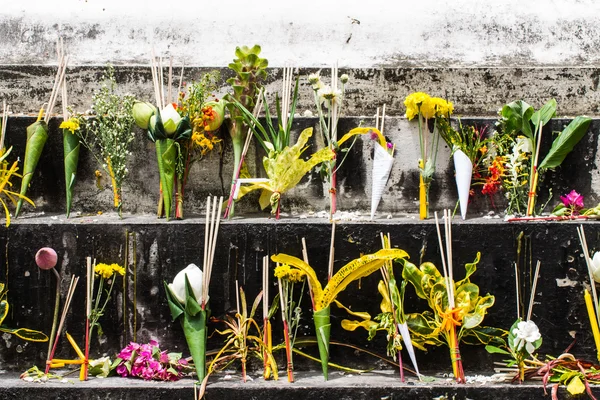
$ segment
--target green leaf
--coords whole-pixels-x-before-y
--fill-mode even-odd
[[[486,345],[485,348],[489,353],[495,354],[499,354],[510,355],[510,352],[507,351],[501,348],[491,345]]]
[[[533,107],[521,100],[513,102],[506,105],[502,108],[501,114],[504,119],[506,131],[503,133],[510,134],[515,134],[522,133],[532,140],[533,140],[533,134],[531,130],[530,120],[534,112]]]
[[[550,99],[547,103],[543,105],[541,109],[533,113],[531,117],[531,122],[534,124],[535,128],[534,136],[537,136],[539,129],[548,123],[552,117],[554,117],[556,112],[557,104],[555,99]]]
[[[479,326],[472,329],[464,330],[462,337],[462,341],[466,344],[472,345],[485,344],[485,345],[492,344],[495,346],[505,346],[504,339],[509,332],[499,328],[489,327],[483,327]]]
[[[63,139],[65,179],[66,199],[66,216],[69,217],[72,203],[72,198],[73,188],[77,171],[81,144],[78,136],[67,129],[63,129]]]
[[[184,309],[181,304],[176,297],[172,292],[167,283],[167,282],[163,281],[164,286],[169,307],[171,312],[172,320],[175,321],[178,317],[184,313]]]
[[[415,265],[410,262],[406,261],[402,272],[402,278],[411,283],[415,289],[417,296],[423,299],[427,298],[422,286],[421,283],[424,276],[423,272],[416,267]]]
[[[567,391],[572,395],[577,395],[581,394],[585,392],[586,388],[584,384],[581,380],[579,376],[578,375],[574,377],[573,377],[567,386]]]
[[[185,279],[186,296],[185,309],[185,313],[189,315],[194,316],[198,314],[202,309],[194,295],[194,293],[188,278],[187,274],[184,275]]]
[[[456,283],[456,286],[460,286],[463,284],[468,282],[471,275],[475,272],[476,272],[477,266],[480,260],[481,253],[479,252],[478,252],[475,259],[472,263],[469,263],[465,264],[465,274],[466,274],[464,279]]]
[[[466,314],[463,318],[463,324],[461,329],[470,329],[474,328],[482,323],[488,308],[494,305],[495,300],[494,296],[488,294],[487,296],[483,297],[479,297],[478,301],[472,313]]]
[[[564,160],[567,155],[572,151],[574,147],[583,137],[587,132],[592,119],[584,116],[578,116],[556,137],[549,152],[539,166],[539,169],[550,169],[558,167]]]
[[[19,328],[13,329],[4,327],[0,327],[0,331],[12,334],[22,339],[27,341],[38,342],[48,342],[48,337],[42,332],[25,328]]]
[[[0,303],[0,327],[8,314],[9,310],[9,305],[7,301],[5,300],[1,300]]]

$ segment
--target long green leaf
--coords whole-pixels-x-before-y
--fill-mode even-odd
[[[48,128],[46,123],[42,120],[39,120],[27,127],[27,140],[24,159],[23,174],[20,193],[21,196],[26,196],[29,185],[31,181],[46,142],[48,137]],[[15,212],[15,218],[19,215],[24,200],[20,197]]]
[[[591,118],[584,116],[577,116],[555,139],[549,152],[539,166],[539,169],[549,169],[558,167],[564,160],[567,155],[572,151],[574,147],[583,137],[586,134],[591,123]]]
[[[556,112],[557,104],[555,99],[550,99],[547,103],[543,105],[541,109],[533,113],[531,117],[531,121],[535,127],[535,131],[534,135],[537,136],[539,129],[548,123],[552,117],[554,117]]]
[[[66,216],[69,217],[71,209],[73,188],[75,181],[78,166],[80,149],[80,141],[78,136],[67,129],[63,129],[64,166],[65,172],[66,205]]]

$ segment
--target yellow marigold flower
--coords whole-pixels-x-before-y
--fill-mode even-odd
[[[94,271],[94,272],[103,278],[106,279],[110,278],[113,274],[113,270],[112,266],[104,263],[100,263],[95,266]]]
[[[72,134],[73,132],[74,135],[75,131],[79,130],[80,126],[78,119],[77,119],[73,117],[63,122],[62,122],[59,127],[60,129],[64,129],[69,130]]]
[[[405,116],[410,120],[411,120],[421,112],[423,115],[423,107],[427,108],[426,102],[427,103],[431,97],[427,94],[422,92],[414,92],[406,97],[404,104],[406,107],[406,112]]]
[[[305,273],[297,268],[293,268],[286,264],[276,267],[274,273],[275,277],[282,279],[285,279],[293,283],[301,281],[305,275]]]

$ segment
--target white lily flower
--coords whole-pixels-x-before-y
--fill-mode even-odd
[[[515,151],[519,153],[532,153],[533,147],[532,143],[530,139],[526,137],[518,137],[516,141],[515,147]]]
[[[595,281],[600,283],[600,252],[596,252],[593,257],[593,258],[590,259],[590,265],[592,272],[593,277]]]
[[[516,328],[512,332],[516,337],[515,339],[516,351],[520,351],[525,345],[525,350],[531,355],[535,350],[533,343],[541,338],[541,335],[537,326],[533,321],[522,321],[518,323]]]
[[[177,126],[182,119],[178,112],[175,109],[172,104],[169,104],[161,110],[160,114],[165,132],[167,134],[173,134],[177,128]]]
[[[200,301],[202,291],[203,273],[201,269],[194,264],[190,264],[176,275],[172,283],[168,284],[169,289],[182,304],[185,303],[186,296],[185,283],[185,276],[187,275],[189,281],[192,288],[194,297],[198,301]]]

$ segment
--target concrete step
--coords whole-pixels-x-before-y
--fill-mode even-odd
[[[214,376],[207,387],[206,398],[218,400],[274,400],[283,399],[298,400],[302,399],[321,400],[335,399],[342,400],[368,399],[373,400],[492,400],[505,399],[522,400],[547,399],[541,384],[528,382],[524,384],[477,382],[459,385],[447,379],[437,379],[433,382],[424,383],[411,378],[405,383],[400,382],[399,377],[388,371],[379,371],[360,375],[348,375],[332,373],[329,381],[325,382],[318,373],[295,373],[296,382],[291,384],[282,376],[279,381],[264,381],[261,377],[243,384],[239,376]],[[140,379],[119,378],[93,379],[83,383],[73,378],[67,383],[52,381],[41,383],[24,382],[13,374],[2,374],[0,378],[0,397],[4,400],[16,400],[25,399],[32,400],[45,399],[68,400],[74,399],[155,400],[193,399],[193,380],[185,379],[175,382],[147,382]],[[558,399],[571,398],[564,386],[558,390]],[[592,391],[596,396],[600,395],[600,387],[593,387]]]

